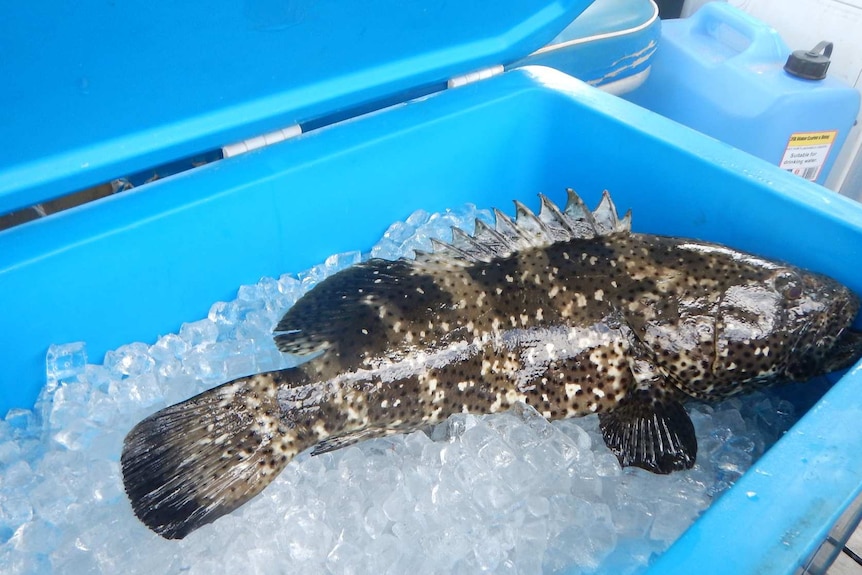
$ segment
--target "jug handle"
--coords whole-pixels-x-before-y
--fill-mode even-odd
[[[783,41],[776,30],[739,9],[723,1],[712,1],[706,3],[694,14],[690,17],[692,29],[710,37],[728,47],[739,52],[731,58],[740,58],[754,62],[774,61],[778,60],[783,62],[789,54],[789,49]],[[748,41],[748,45],[743,47],[734,44],[730,38],[724,37],[719,33],[720,25],[725,25]]]

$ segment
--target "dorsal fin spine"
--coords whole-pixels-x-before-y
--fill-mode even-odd
[[[548,228],[529,208],[519,201],[515,200],[516,212],[516,221],[520,229],[526,232],[532,232],[538,237],[547,240],[553,240],[552,234]]]
[[[605,190],[597,208],[592,212],[570,187],[567,191],[568,200],[565,209],[561,211],[550,199],[540,193],[541,207],[538,216],[521,202],[515,200],[515,220],[497,209],[493,210],[496,222],[494,228],[477,218],[474,234],[470,235],[459,228],[452,228],[453,240],[449,243],[432,239],[433,253],[416,252],[416,262],[439,262],[447,260],[455,260],[461,263],[488,261],[492,258],[506,256],[518,250],[530,247],[543,247],[559,241],[575,239],[586,239],[617,233],[630,232],[631,218],[630,210],[620,219],[610,193]]]

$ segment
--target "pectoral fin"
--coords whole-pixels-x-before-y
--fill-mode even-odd
[[[600,425],[605,442],[623,466],[637,466],[655,473],[664,474],[693,467],[697,452],[697,443],[692,422],[681,403],[671,398],[657,398],[647,390],[636,390],[612,411],[600,414]]]

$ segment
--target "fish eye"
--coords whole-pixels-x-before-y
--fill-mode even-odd
[[[776,276],[774,283],[775,287],[786,299],[793,300],[801,298],[803,294],[803,285],[802,278],[796,273],[792,271],[786,270]]]

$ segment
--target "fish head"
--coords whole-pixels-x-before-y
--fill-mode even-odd
[[[850,328],[860,308],[859,298],[848,288],[829,277],[713,244],[663,239],[662,248],[674,256],[674,264],[656,268],[651,288],[641,300],[630,305],[635,311],[629,322],[646,348],[659,372],[677,388],[689,395],[703,399],[718,399],[783,381],[800,381],[850,366],[862,356],[862,334]]]
[[[862,356],[862,334],[851,327],[860,307],[859,298],[848,288],[830,277],[794,268],[787,267],[775,271],[768,284],[776,299],[775,323],[771,340],[777,347],[779,363],[778,375],[790,381],[804,381],[813,377],[851,366]],[[719,342],[726,341],[720,337]]]
[[[717,396],[729,395],[748,390],[752,387],[784,381],[801,381],[850,366],[862,356],[862,335],[850,327],[860,307],[859,298],[847,287],[829,277],[793,267],[747,260],[748,273],[741,274],[744,278],[726,285],[715,308],[713,360],[709,379]]]

